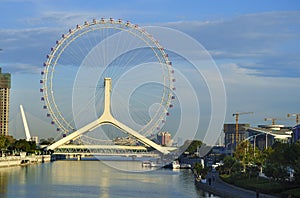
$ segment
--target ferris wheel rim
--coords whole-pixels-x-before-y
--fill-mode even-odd
[[[94,31],[94,29],[87,31],[83,31],[81,30],[87,29],[92,26],[97,25],[110,25],[104,28],[117,28],[113,25],[120,25],[119,30],[124,32],[125,28],[122,29],[121,27],[125,27],[136,32],[144,36],[151,41],[158,50],[163,60],[163,62],[167,67],[168,76],[171,77],[168,79],[169,85],[168,89],[172,89],[173,83],[172,75],[173,71],[172,67],[172,63],[169,61],[168,56],[161,45],[148,33],[143,29],[136,25],[134,25],[128,22],[125,23],[120,20],[116,21],[110,18],[111,19],[102,19],[98,21],[94,19],[91,23],[85,22],[83,26],[77,25],[75,29],[72,30],[70,29],[68,34],[64,34],[61,39],[57,41],[55,47],[51,48],[51,52],[47,55],[47,59],[44,65],[44,69],[42,73],[43,77],[42,83],[43,85],[42,89],[43,95],[43,99],[45,103],[44,109],[46,107],[48,113],[52,119],[52,124],[56,124],[58,126],[57,130],[61,130],[68,133],[73,131],[74,127],[69,124],[65,119],[56,102],[55,97],[53,94],[53,87],[52,83],[53,77],[57,63],[65,49],[75,40],[79,38],[84,34],[88,34],[89,31]],[[173,96],[170,94],[166,96],[167,100],[166,105],[166,109],[168,109],[171,102]],[[165,116],[161,115],[155,124],[159,124]],[[81,31],[82,33],[80,34],[75,34]],[[67,40],[74,36],[70,41]],[[101,29],[104,27],[100,27],[97,29]],[[68,42],[65,46],[62,45]],[[55,53],[59,52],[58,55]]]

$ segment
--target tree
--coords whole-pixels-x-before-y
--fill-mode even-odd
[[[277,142],[272,147],[272,149],[266,159],[266,165],[264,171],[265,175],[279,181],[284,181],[288,179],[289,177],[288,170],[286,169],[290,166],[289,159],[289,155],[287,154],[289,150],[290,149],[288,144]]]
[[[9,145],[9,141],[7,137],[3,135],[0,135],[0,149],[2,150],[6,150],[7,149]]]
[[[203,167],[201,163],[197,162],[198,163],[195,163],[194,167],[195,171],[196,169],[197,175],[200,175],[202,179],[205,179],[208,172],[208,167]]]
[[[287,156],[290,161],[291,167],[294,171],[294,175],[296,183],[300,184],[300,143],[299,139],[296,143],[292,144],[288,150]]]
[[[41,139],[40,142],[41,145],[49,145],[54,143],[54,141],[55,143],[54,138],[51,137],[47,139]]]
[[[267,163],[264,171],[265,175],[274,179],[274,180],[281,181],[286,181],[289,177],[288,171],[286,166],[282,165],[279,163]]]
[[[287,155],[288,153],[289,148],[289,144],[278,142],[277,142],[272,146],[273,150],[267,158],[267,161],[273,163],[271,162],[278,163],[279,163],[283,165],[288,165],[290,160],[289,159],[289,155]]]
[[[237,161],[234,157],[230,156],[226,156],[224,159],[223,164],[221,168],[221,172],[223,172],[230,175],[232,174],[232,171],[236,171],[236,169],[234,169],[234,165],[238,162]]]
[[[298,158],[293,165],[294,172],[295,182],[298,184],[300,184],[300,157],[298,157]]]
[[[185,151],[190,153],[191,154],[195,154],[193,153],[197,152],[197,148],[200,147],[201,147],[202,143],[202,141],[198,140],[194,140],[192,141],[186,141],[182,147],[182,149],[183,147]]]
[[[21,140],[18,140],[14,143],[13,148],[17,150],[18,151],[31,152],[36,149],[36,145],[35,142],[29,142],[24,139],[19,139]]]
[[[254,161],[254,152],[253,148],[248,140],[247,141],[241,142],[237,147],[235,153],[234,151],[234,156],[243,166],[243,170],[245,173],[246,169],[246,166],[249,165],[253,165]]]

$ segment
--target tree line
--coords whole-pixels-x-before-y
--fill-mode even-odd
[[[224,165],[219,168],[219,172],[222,174],[226,174],[230,175],[242,173],[251,176],[257,176],[262,172],[268,177],[281,182],[295,182],[300,184],[300,140],[292,144],[277,142],[271,147],[267,147],[265,150],[260,150],[252,145],[251,145],[249,141],[245,141],[239,144],[232,156],[226,156],[223,161]]]
[[[12,137],[13,136],[8,136],[0,135],[0,143],[1,155],[3,152],[9,155],[10,154],[12,154],[20,152],[34,153],[35,152],[38,150],[35,142],[27,141],[24,139],[17,140]]]

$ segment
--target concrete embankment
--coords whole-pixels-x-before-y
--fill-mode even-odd
[[[31,164],[48,162],[53,161],[52,156],[50,155],[33,155],[29,156],[12,156],[0,157],[0,167],[6,167],[23,165],[27,165]]]

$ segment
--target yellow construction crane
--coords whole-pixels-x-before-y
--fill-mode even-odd
[[[287,118],[264,118],[264,122],[265,121],[271,120],[272,121],[272,125],[273,125],[277,124],[274,122],[277,120],[290,120]],[[288,117],[289,117],[289,116],[288,115]]]
[[[236,124],[236,141],[235,143],[236,147],[239,140],[239,132],[238,134],[239,128],[238,124],[239,118],[240,115],[249,114],[253,114],[253,112],[237,112],[232,114],[234,115],[232,116],[235,116]]]
[[[272,120],[272,125],[275,125],[275,121],[279,119],[277,118],[264,118],[264,121]]]
[[[300,124],[299,123],[299,118],[300,114],[294,114],[296,113],[292,114],[287,114],[287,117],[295,116],[296,118],[296,125]]]

